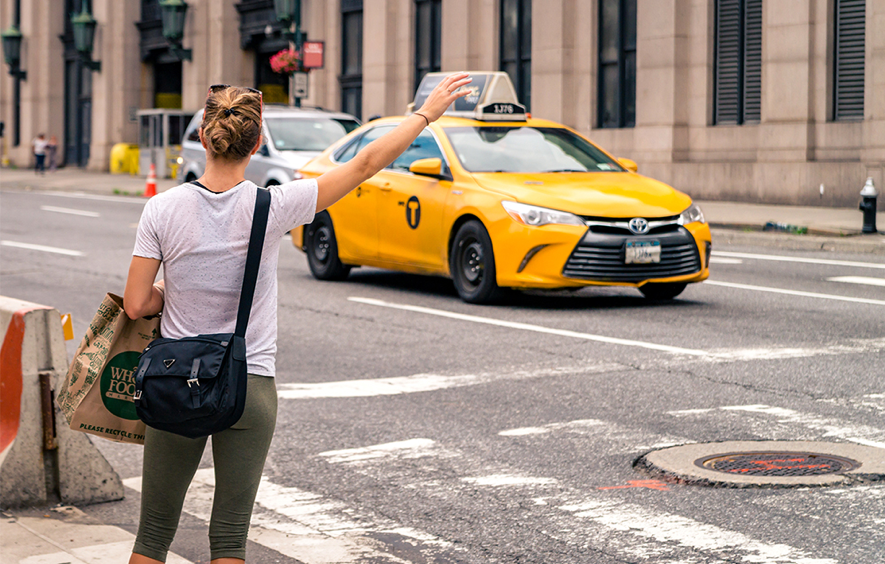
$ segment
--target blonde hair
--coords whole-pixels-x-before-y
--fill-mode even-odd
[[[232,86],[214,93],[210,93],[206,101],[202,125],[203,134],[208,150],[212,157],[226,160],[237,161],[247,158],[255,147],[261,135],[261,95],[244,88]]]

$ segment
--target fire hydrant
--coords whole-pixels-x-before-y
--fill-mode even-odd
[[[877,233],[876,221],[877,205],[877,192],[872,177],[869,177],[866,182],[860,194],[863,198],[858,208],[863,212],[863,224],[862,233]]]

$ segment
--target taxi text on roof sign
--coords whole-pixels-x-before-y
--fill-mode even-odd
[[[508,74],[504,72],[469,72],[472,82],[463,88],[472,91],[468,95],[455,101],[444,114],[448,116],[461,117],[483,121],[526,121],[525,107],[519,104],[514,88]],[[414,102],[408,106],[407,114],[422,106],[433,89],[450,73],[444,71],[425,74],[417,90]]]

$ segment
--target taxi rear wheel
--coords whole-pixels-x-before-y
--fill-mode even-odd
[[[453,281],[459,295],[465,302],[479,304],[492,302],[499,294],[499,289],[497,285],[495,263],[491,240],[484,226],[478,221],[469,221],[459,228],[453,240],[450,256],[450,269]]]
[[[310,225],[306,227],[305,233],[306,237],[306,250],[310,271],[315,278],[322,280],[342,280],[346,279],[352,267],[342,264],[338,256],[337,242],[331,218],[327,212],[321,212]]]
[[[681,294],[688,284],[685,283],[651,283],[641,286],[639,289],[646,298],[653,300],[670,300]]]

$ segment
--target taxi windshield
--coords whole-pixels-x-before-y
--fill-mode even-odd
[[[289,150],[294,151],[322,151],[360,125],[356,121],[347,119],[317,118],[301,118],[267,117],[265,119],[274,147],[281,151]]]
[[[542,173],[549,172],[624,172],[623,168],[599,149],[580,137],[565,129],[560,128],[517,126],[482,126],[478,127],[453,127],[444,129],[462,166],[470,172]]]

